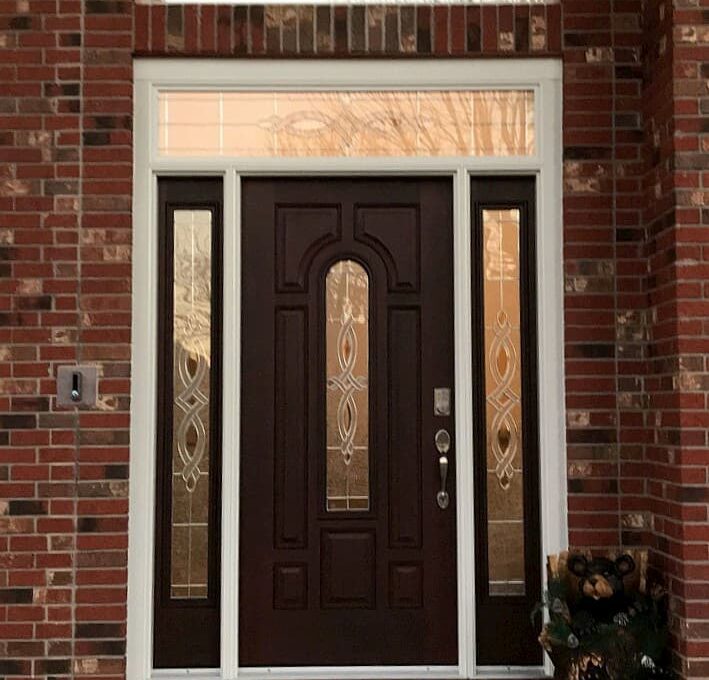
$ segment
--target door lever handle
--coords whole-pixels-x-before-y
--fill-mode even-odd
[[[440,455],[438,460],[440,477],[440,489],[436,496],[437,505],[441,509],[445,509],[449,506],[450,498],[446,488],[447,486],[448,468],[449,462],[446,454],[450,451],[451,439],[449,432],[444,429],[440,429],[435,433],[434,441],[437,451]]]
[[[449,506],[450,498],[446,488],[447,484],[448,468],[449,463],[447,456],[441,455],[439,458],[439,467],[441,487],[437,494],[436,499],[439,509],[445,509]]]

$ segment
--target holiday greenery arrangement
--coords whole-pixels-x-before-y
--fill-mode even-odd
[[[639,551],[635,558],[627,553],[614,559],[599,557],[590,559],[583,555],[564,552],[548,557],[548,589],[538,609],[547,609],[549,619],[538,638],[555,665],[555,680],[656,680],[673,677],[667,666],[667,639],[666,592],[658,585],[648,586],[646,576],[647,554]]]

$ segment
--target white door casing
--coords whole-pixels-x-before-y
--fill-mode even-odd
[[[135,125],[134,152],[132,365],[129,524],[127,677],[133,680],[153,678],[279,678],[283,680],[353,678],[407,678],[540,677],[548,668],[482,668],[475,662],[475,576],[473,506],[473,461],[470,203],[470,175],[535,175],[537,190],[537,294],[542,304],[537,304],[541,520],[543,555],[559,551],[567,545],[566,462],[564,422],[562,212],[561,63],[553,59],[434,60],[302,61],[273,60],[265,61],[166,59],[135,60]],[[239,668],[238,660],[239,443],[240,383],[240,177],[259,174],[332,175],[450,175],[454,184],[454,298],[456,362],[455,391],[456,440],[459,664],[447,667]],[[224,177],[223,347],[229,354],[223,378],[222,544],[221,669],[154,670],[152,666],[152,628],[157,368],[157,177],[161,175],[216,175]],[[265,158],[202,157],[196,158],[167,158],[157,155],[157,92],[167,90],[380,90],[531,89],[535,91],[536,153],[529,157]]]

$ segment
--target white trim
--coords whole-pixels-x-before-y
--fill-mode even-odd
[[[540,159],[533,157],[482,157],[461,158],[457,157],[418,158],[414,157],[390,158],[213,158],[209,159],[189,158],[155,158],[151,166],[153,171],[162,175],[178,174],[221,173],[232,167],[237,169],[243,175],[304,174],[318,173],[332,175],[370,175],[374,172],[416,175],[452,174],[459,168],[473,172],[488,174],[531,174],[539,171]]]
[[[542,554],[559,551],[567,544],[563,358],[563,289],[561,195],[561,67],[557,60],[509,60],[391,62],[384,60],[353,62],[319,60],[262,62],[183,60],[136,60],[135,65],[135,100],[133,317],[133,350],[127,676],[133,680],[194,678],[308,680],[403,678],[539,677],[551,668],[477,667],[475,659],[474,531],[473,526],[473,457],[469,177],[476,174],[534,174],[537,178],[537,242],[538,306]],[[302,174],[335,175],[382,174],[451,176],[454,190],[454,298],[456,363],[457,519],[459,665],[448,667],[238,668],[239,395],[240,391],[240,176]],[[155,484],[156,302],[156,175],[215,174],[225,177],[224,257],[234,265],[224,268],[224,345],[230,369],[223,376],[222,621],[222,670],[152,670],[153,505]],[[168,159],[157,157],[157,91],[166,87],[225,89],[281,88],[358,89],[522,87],[535,90],[536,156],[520,158],[471,158],[245,159],[237,158]]]
[[[269,667],[239,668],[238,677],[250,680],[268,680],[272,678],[279,680],[380,680],[385,677],[391,680],[419,680],[424,677],[433,680],[456,680],[459,676],[459,666],[373,666],[361,667],[353,666],[339,667]],[[152,671],[151,680],[221,680],[225,678],[236,678],[236,675],[223,674],[217,669],[156,669]]]
[[[222,573],[233,572],[234,578],[222,578],[221,641],[221,667],[225,678],[236,678],[238,671],[238,647],[230,642],[232,637],[238,640],[238,601],[239,535],[240,443],[239,430],[241,366],[240,325],[241,311],[241,286],[240,181],[234,170],[226,171],[224,189],[224,218],[223,243],[224,261],[232,262],[233,266],[223,267],[223,334],[222,341],[224,358],[234,356],[235,360],[222,362],[223,409],[222,428],[222,477],[230,483],[222,485],[221,559]]]
[[[155,490],[155,452],[157,376],[157,233],[154,220],[156,185],[150,165],[149,150],[152,146],[150,121],[154,118],[150,83],[136,80],[134,88],[135,113],[134,148],[134,173],[132,275],[132,338],[130,460],[129,522],[127,636],[127,678],[148,678],[152,668],[153,513]]]
[[[516,5],[531,6],[543,4],[558,4],[559,0],[466,0],[463,4],[475,6],[484,5]],[[361,4],[368,5],[427,5],[447,5],[449,0],[361,0]],[[268,4],[279,5],[285,4],[292,5],[349,5],[351,0],[273,0]],[[192,4],[233,5],[235,0],[163,0],[163,4],[172,5]]]
[[[151,676],[151,680],[220,680],[224,677],[219,669],[153,669]]]
[[[456,680],[459,676],[459,666],[369,666],[365,667],[350,666],[346,667],[269,667],[239,668],[238,677],[250,680],[267,680],[271,678],[278,680],[379,680],[383,677],[393,680],[418,680],[424,677],[433,680]],[[156,669],[152,671],[151,680],[220,680],[224,678],[236,678],[236,675],[223,674],[217,669]]]
[[[146,58],[134,60],[134,77],[136,81],[149,81],[160,89],[259,90],[277,89],[300,90],[308,88],[313,90],[404,89],[481,89],[528,88],[544,81],[561,79],[562,70],[560,60],[543,58],[525,59],[477,59],[464,60],[418,59],[408,62],[392,59],[352,60],[326,59],[299,60],[277,59],[264,61],[244,60],[223,60]]]
[[[472,316],[470,204],[470,176],[467,170],[459,168],[456,174],[454,185],[454,301],[455,404],[457,541],[458,627],[459,674],[460,678],[472,678],[475,670],[475,578],[474,513],[462,510],[474,508],[473,457],[473,409],[472,326],[470,321]]]
[[[516,678],[545,678],[550,676],[553,671],[553,667],[547,670],[546,665],[543,667],[533,668],[522,666],[507,666],[503,667],[495,666],[477,666],[475,677],[481,680],[510,677]]]
[[[537,187],[537,298],[545,304],[537,304],[539,395],[539,430],[542,556],[558,552],[568,546],[568,521],[564,371],[564,310],[562,172],[562,98],[560,82],[546,82],[541,84],[541,93],[537,105],[537,142],[542,154],[540,175]],[[549,658],[545,654],[545,671],[551,675],[553,667]],[[546,589],[547,573],[544,561],[542,566],[543,584]]]
[[[455,680],[458,676],[458,666],[372,666],[360,667],[354,666],[332,667],[285,667],[239,668],[239,676],[251,680],[265,680],[272,678],[283,680],[378,680],[385,678],[400,680],[415,680],[426,677],[435,680]]]

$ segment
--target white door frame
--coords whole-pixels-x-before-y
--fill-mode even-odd
[[[471,316],[470,179],[472,175],[535,175],[537,195],[537,296],[544,304],[537,304],[541,521],[543,556],[563,549],[567,543],[566,464],[564,421],[561,103],[561,63],[553,59],[305,61],[272,60],[266,61],[173,59],[141,59],[135,61],[134,109],[135,113],[134,159],[132,361],[128,582],[127,677],[133,680],[187,678],[313,680],[407,678],[540,677],[550,670],[549,663],[535,668],[478,667],[475,657],[475,580],[473,502],[472,341]],[[458,666],[291,668],[243,668],[238,665],[238,628],[240,305],[240,178],[247,175],[383,175],[443,175],[452,177],[454,192],[454,289],[458,603]],[[154,670],[152,666],[152,635],[157,367],[157,176],[202,174],[224,177],[223,348],[229,348],[231,370],[223,374],[223,412],[229,416],[223,419],[221,669]],[[281,89],[303,90],[500,89],[531,89],[535,91],[536,153],[526,157],[382,158],[168,158],[157,155],[157,92],[168,89],[196,90]]]

